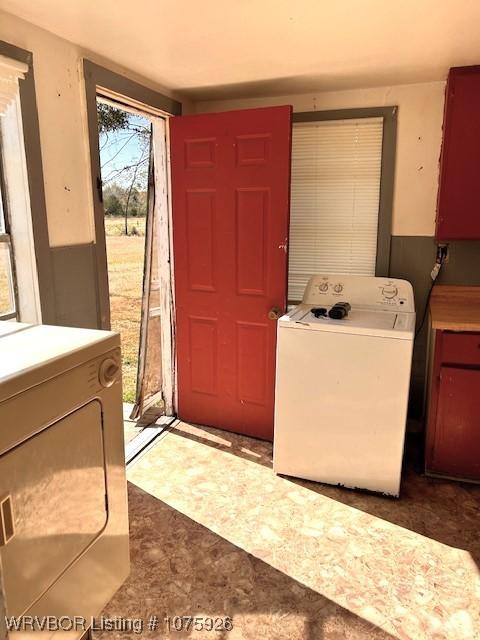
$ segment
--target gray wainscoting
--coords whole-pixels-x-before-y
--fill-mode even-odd
[[[414,288],[417,317],[417,322],[420,323],[425,307],[427,295],[432,282],[430,274],[435,262],[437,243],[433,237],[425,236],[393,236],[391,244],[390,267],[390,276],[397,278],[402,278],[410,281]],[[438,284],[475,285],[480,286],[480,242],[458,242],[449,243],[449,251],[448,258],[441,271],[437,280]],[[423,401],[425,380],[428,316],[415,344],[412,371],[412,378],[410,400],[410,416],[416,419],[423,416]]]
[[[54,285],[55,289],[56,311],[55,316],[57,325],[85,328],[99,328],[98,311],[98,295],[95,256],[95,247],[93,243],[55,247],[51,249]]]

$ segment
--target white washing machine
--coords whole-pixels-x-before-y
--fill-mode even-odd
[[[347,275],[316,275],[311,278],[305,290],[302,303],[280,319],[278,324],[274,447],[274,471],[278,473],[352,488],[365,489],[394,496],[399,495],[415,324],[413,291],[410,282],[396,279]],[[347,302],[352,307],[344,319],[333,319],[328,315],[331,308],[338,302]]]

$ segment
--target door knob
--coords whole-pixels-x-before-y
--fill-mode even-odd
[[[106,388],[111,387],[114,383],[117,377],[117,374],[120,368],[116,361],[111,358],[106,358],[101,364],[99,370],[99,381],[102,386]]]
[[[268,314],[268,318],[272,320],[278,320],[282,314],[281,308],[277,307],[273,307],[269,310]]]

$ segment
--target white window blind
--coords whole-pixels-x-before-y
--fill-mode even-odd
[[[9,106],[15,98],[19,90],[18,83],[18,79],[24,79],[25,74],[28,70],[28,65],[22,62],[17,61],[4,56],[0,54],[0,116],[5,114]]]
[[[288,298],[293,301],[301,300],[305,286],[310,276],[317,273],[347,273],[363,275],[375,275],[382,151],[383,118],[362,118],[356,119],[295,123],[293,127],[289,265]]]

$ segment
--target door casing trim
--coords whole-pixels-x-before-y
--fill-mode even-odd
[[[94,212],[95,256],[97,296],[97,326],[101,329],[110,329],[110,319],[108,277],[103,204],[100,165],[100,158],[96,103],[96,99],[98,95],[123,102],[144,111],[148,114],[167,117],[171,115],[180,115],[182,111],[181,103],[128,78],[92,62],[85,58],[83,64],[89,145],[90,153],[91,183]]]

